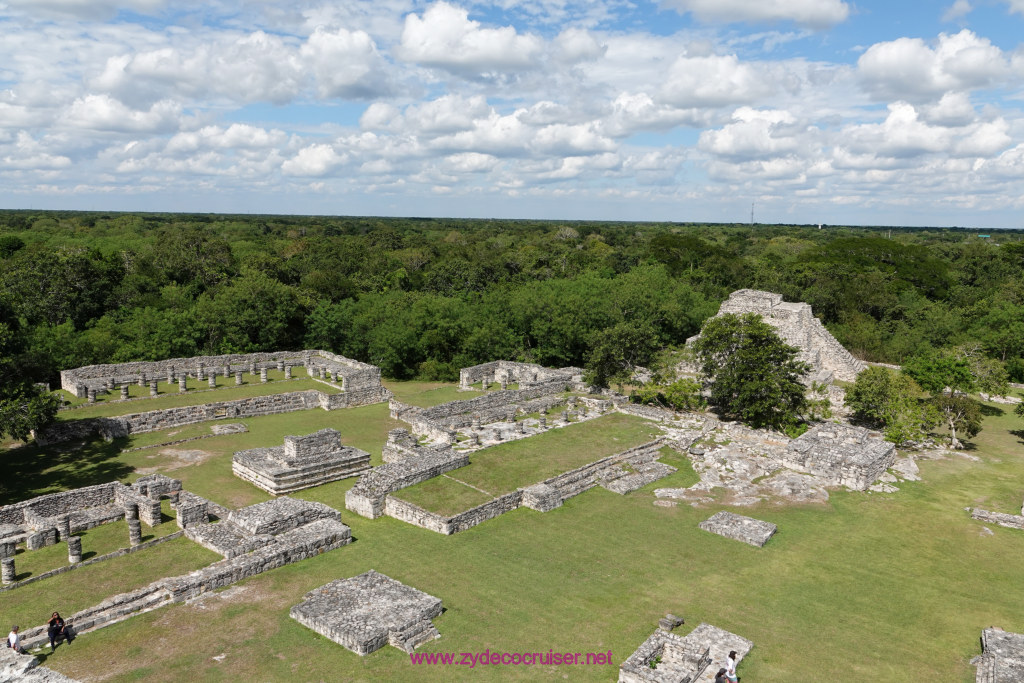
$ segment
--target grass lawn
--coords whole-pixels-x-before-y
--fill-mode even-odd
[[[75,534],[82,539],[82,559],[86,560],[130,546],[127,523],[123,520],[115,521]],[[28,551],[19,546],[16,557],[17,580],[22,580],[64,566],[68,564],[68,550],[65,541],[34,551]],[[164,500],[162,504],[163,522],[155,527],[150,527],[143,523],[143,542],[166,536],[178,531],[168,500]]]
[[[469,391],[459,391],[457,385],[440,382],[405,382],[383,381],[384,386],[393,392],[396,399],[408,404],[426,408],[457,400],[465,400],[477,397],[486,393],[478,389]]]
[[[86,635],[48,657],[44,664],[77,679],[119,681],[346,681],[615,680],[618,665],[652,632],[666,611],[686,617],[681,635],[703,620],[753,640],[756,645],[738,671],[747,682],[805,679],[871,683],[916,679],[967,683],[975,678],[969,659],[979,653],[980,629],[992,625],[1024,633],[1024,599],[1019,570],[1024,553],[1024,532],[994,526],[990,535],[962,509],[974,505],[1002,512],[1018,513],[1024,488],[1024,422],[1004,406],[987,405],[984,431],[971,441],[967,455],[920,461],[923,481],[902,483],[896,494],[833,492],[827,504],[783,506],[767,502],[737,511],[778,525],[779,533],[761,550],[705,532],[696,526],[722,506],[654,507],[653,488],[688,485],[697,479],[679,456],[664,456],[679,472],[624,497],[596,487],[546,514],[521,508],[454,536],[444,536],[388,518],[366,520],[342,509],[350,479],[295,494],[339,508],[356,541],[350,546],[252,578],[198,602],[167,607]],[[443,599],[446,610],[434,623],[443,636],[418,650],[449,652],[595,652],[612,650],[613,666],[413,666],[406,654],[389,647],[362,658],[290,620],[288,610],[313,588],[372,568]],[[30,448],[13,449],[0,457],[30,479],[12,488],[33,495],[102,474],[173,465],[168,474],[220,501],[239,496],[252,503],[267,497],[252,487],[230,487],[230,450],[280,443],[282,436],[334,425],[351,441],[368,444],[376,462],[391,422],[383,405],[327,413],[316,411],[246,420],[251,433],[194,442],[216,453],[191,465],[166,454],[149,460],[146,450],[125,454],[91,444],[74,451],[35,453],[33,466]],[[121,558],[0,595],[0,616],[34,625],[56,608],[66,614],[156,578],[202,566],[217,557],[181,538],[142,553],[145,563]],[[463,476],[483,459],[450,474],[492,492],[534,482],[606,454],[595,450],[603,444],[616,452],[634,444],[605,437],[589,445],[583,428],[601,425],[596,421],[494,448],[496,465],[540,459],[488,481]],[[509,455],[509,448],[531,441],[544,447]],[[442,482],[437,494],[469,495]],[[566,467],[570,449],[586,459]],[[623,424],[623,430],[643,429],[647,423]],[[564,457],[551,473],[539,468]]]
[[[469,465],[451,472],[450,476],[497,496],[543,480],[649,441],[659,433],[651,422],[629,415],[615,413],[588,421],[550,430],[536,436],[502,444],[471,453]],[[403,490],[403,494],[424,485]]]
[[[63,421],[99,417],[110,417],[178,407],[228,401],[252,397],[314,389],[326,393],[339,393],[341,388],[311,379],[294,379],[286,381],[282,377],[264,384],[259,382],[235,386],[233,377],[228,385],[211,390],[205,382],[197,384],[194,380],[190,381],[189,390],[184,394],[178,393],[177,384],[173,384],[173,390],[156,397],[124,402],[111,400],[114,395],[119,399],[120,393],[116,390],[107,398],[107,402],[99,402],[59,412],[58,419]],[[133,385],[131,389],[139,391],[132,396],[149,396],[149,389]]]
[[[446,476],[432,478],[415,486],[398,491],[394,496],[433,512],[446,516],[454,515],[492,500],[493,496],[487,495]],[[451,475],[457,479],[457,472]]]
[[[174,576],[196,570],[223,558],[185,538],[177,538],[139,552],[90,565],[9,591],[0,593],[0,612],[5,620],[21,625],[23,629],[46,623],[52,611],[59,611],[65,617],[96,604],[108,597],[143,587],[160,578]],[[126,524],[122,521],[120,525],[126,540],[128,535]],[[66,545],[62,543],[54,546],[63,550],[66,563]],[[176,525],[162,524],[172,531],[177,531]],[[153,533],[144,526],[144,537]],[[83,539],[83,551],[87,548],[87,541]]]

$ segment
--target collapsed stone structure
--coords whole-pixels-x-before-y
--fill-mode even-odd
[[[6,547],[23,542],[29,551],[66,540],[70,535],[109,522],[125,518],[127,513],[151,526],[161,524],[161,498],[172,496],[181,491],[181,481],[161,475],[151,475],[140,479],[130,486],[115,482],[97,485],[41,496],[25,501],[0,507],[0,557],[6,557]]]
[[[76,680],[40,665],[39,659],[35,656],[30,654],[21,654],[7,647],[0,647],[0,682],[37,683],[77,683]]]
[[[867,367],[865,363],[857,359],[836,340],[813,314],[809,304],[784,302],[780,294],[758,290],[744,289],[732,292],[726,301],[721,304],[718,315],[754,313],[776,329],[783,340],[801,351],[797,359],[810,364],[812,369],[809,381],[829,384],[833,378],[850,382],[854,381],[857,375]]]
[[[996,627],[992,627],[983,630],[981,637],[982,654],[972,659],[971,663],[976,666],[976,683],[1024,683],[1024,634],[1010,633]]]
[[[978,508],[970,509],[972,518],[978,520],[990,523],[994,523],[1007,528],[1020,529],[1024,530],[1024,508],[1021,515],[1014,515],[1003,513],[993,512]]]
[[[360,655],[366,655],[389,644],[408,653],[427,641],[439,638],[440,634],[430,621],[442,613],[442,603],[440,599],[401,583],[383,574],[371,570],[354,577],[334,581],[305,594],[303,602],[290,608],[290,616],[305,626]]]
[[[472,384],[481,383],[485,390],[490,383],[499,383],[503,388],[510,383],[516,383],[521,388],[553,382],[565,384],[578,384],[582,382],[583,368],[567,367],[558,369],[548,368],[534,364],[502,360],[498,360],[460,369],[460,389],[468,390]]]
[[[240,451],[233,453],[232,470],[235,475],[274,495],[279,495],[357,475],[370,468],[370,454],[359,449],[342,445],[339,432],[332,429],[325,429],[303,436],[285,436],[283,446]]]
[[[893,465],[896,453],[894,444],[884,441],[881,434],[863,428],[837,423],[817,424],[792,442],[782,453],[781,462],[786,468],[827,478],[835,484],[856,490],[865,490],[884,474],[887,469]]]
[[[758,547],[763,547],[768,540],[776,533],[777,528],[775,524],[725,511],[720,511],[698,525],[703,530],[728,538],[746,543]]]
[[[210,356],[86,366],[61,372],[61,388],[80,398],[87,398],[89,391],[106,392],[119,385],[142,384],[165,377],[169,383],[177,378],[191,376],[201,380],[221,374],[225,377],[242,372],[255,373],[273,367],[290,374],[291,367],[300,366],[307,368],[311,374],[340,383],[343,391],[367,394],[360,399],[364,403],[375,403],[384,400],[380,383],[380,368],[322,350],[304,350]]]
[[[739,663],[754,646],[751,641],[706,623],[701,623],[690,633],[683,637],[661,629],[656,630],[620,667],[618,683],[712,683],[719,667],[724,668],[724,663],[730,651],[737,651],[736,659]]]
[[[352,541],[350,529],[340,521],[340,513],[325,505],[282,497],[274,500],[233,511],[220,523],[201,523],[185,528],[186,536],[226,557],[199,570],[184,575],[160,579],[142,588],[114,596],[65,619],[78,635],[172,603],[181,602],[261,573],[342,547]],[[24,647],[31,648],[47,642],[47,626],[43,625],[23,631]]]

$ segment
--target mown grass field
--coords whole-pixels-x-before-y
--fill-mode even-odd
[[[963,508],[971,506],[1018,513],[1024,491],[1024,422],[1003,406],[989,405],[984,428],[965,455],[920,461],[923,482],[902,483],[894,494],[835,492],[827,504],[800,506],[759,505],[736,511],[776,523],[780,532],[761,550],[706,533],[696,526],[721,507],[654,507],[653,488],[690,485],[696,480],[690,468],[624,497],[596,487],[548,513],[519,509],[449,538],[390,519],[366,520],[342,509],[349,480],[311,489],[297,496],[338,507],[356,539],[350,546],[245,581],[199,602],[163,608],[82,637],[48,657],[44,664],[80,679],[123,681],[354,681],[615,680],[618,665],[650,634],[666,611],[686,617],[683,633],[703,620],[752,639],[756,645],[738,672],[746,681],[973,681],[980,629],[992,625],[1024,633],[1024,588],[1019,576],[1024,554],[1024,532],[994,527],[989,535]],[[373,568],[443,599],[447,611],[434,621],[442,636],[418,651],[613,651],[614,666],[450,667],[411,664],[408,656],[391,647],[361,658],[290,620],[287,610],[314,587]],[[374,453],[375,463],[390,427],[386,405],[329,413],[315,411],[248,420],[250,433],[181,444],[211,453],[204,460],[168,471],[193,490],[225,504],[240,505],[267,499],[260,491],[230,480],[230,452],[237,448],[279,444],[281,436],[334,425],[352,442]],[[32,490],[41,491],[114,472],[128,480],[140,468],[173,465],[171,456],[88,447],[75,451],[76,457],[37,453]],[[65,586],[49,581],[0,595],[0,617],[82,608]],[[117,578],[127,570],[107,564],[68,574],[86,582],[90,605],[126,587]],[[181,539],[158,547],[183,552],[159,561],[160,576],[170,573],[169,562],[194,563],[204,551]],[[2,454],[26,473],[31,447]],[[436,386],[403,384],[405,395],[438,390]]]

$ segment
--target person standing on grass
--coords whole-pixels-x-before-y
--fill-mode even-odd
[[[736,651],[730,651],[726,661],[726,668],[727,666],[726,676],[729,683],[737,683],[738,679],[736,673],[737,655]]]
[[[10,633],[7,639],[7,647],[11,648],[20,654],[25,654],[25,650],[20,645],[19,625],[13,625]]]

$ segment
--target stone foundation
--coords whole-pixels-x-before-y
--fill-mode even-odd
[[[792,442],[781,454],[781,463],[787,468],[825,478],[835,485],[841,485],[854,490],[866,490],[894,464],[896,452],[894,444],[884,441],[881,434],[857,427],[836,423],[817,424]]]
[[[976,683],[1024,683],[1024,634],[1009,633],[999,628],[993,627],[982,630],[981,641],[983,653],[970,661],[977,667]]]
[[[420,644],[441,637],[430,621],[442,613],[442,603],[440,599],[408,586],[375,571],[371,570],[355,577],[333,581],[306,594],[303,602],[291,608],[289,615],[305,626],[360,655],[366,655],[388,644],[410,653]]]
[[[724,511],[720,511],[707,520],[699,524],[700,529],[728,538],[744,542],[757,547],[762,547],[777,532],[777,526],[774,524]]]
[[[367,452],[341,444],[339,433],[332,429],[325,429],[306,436],[286,436],[284,446],[234,452],[232,464],[233,474],[275,495],[279,495],[358,475],[370,468],[370,456]]]
[[[726,668],[724,663],[730,651],[737,651],[736,659],[739,663],[753,647],[753,643],[746,639],[705,623],[701,623],[691,633],[684,637],[658,629],[620,666],[618,683],[712,683],[719,668]]]

